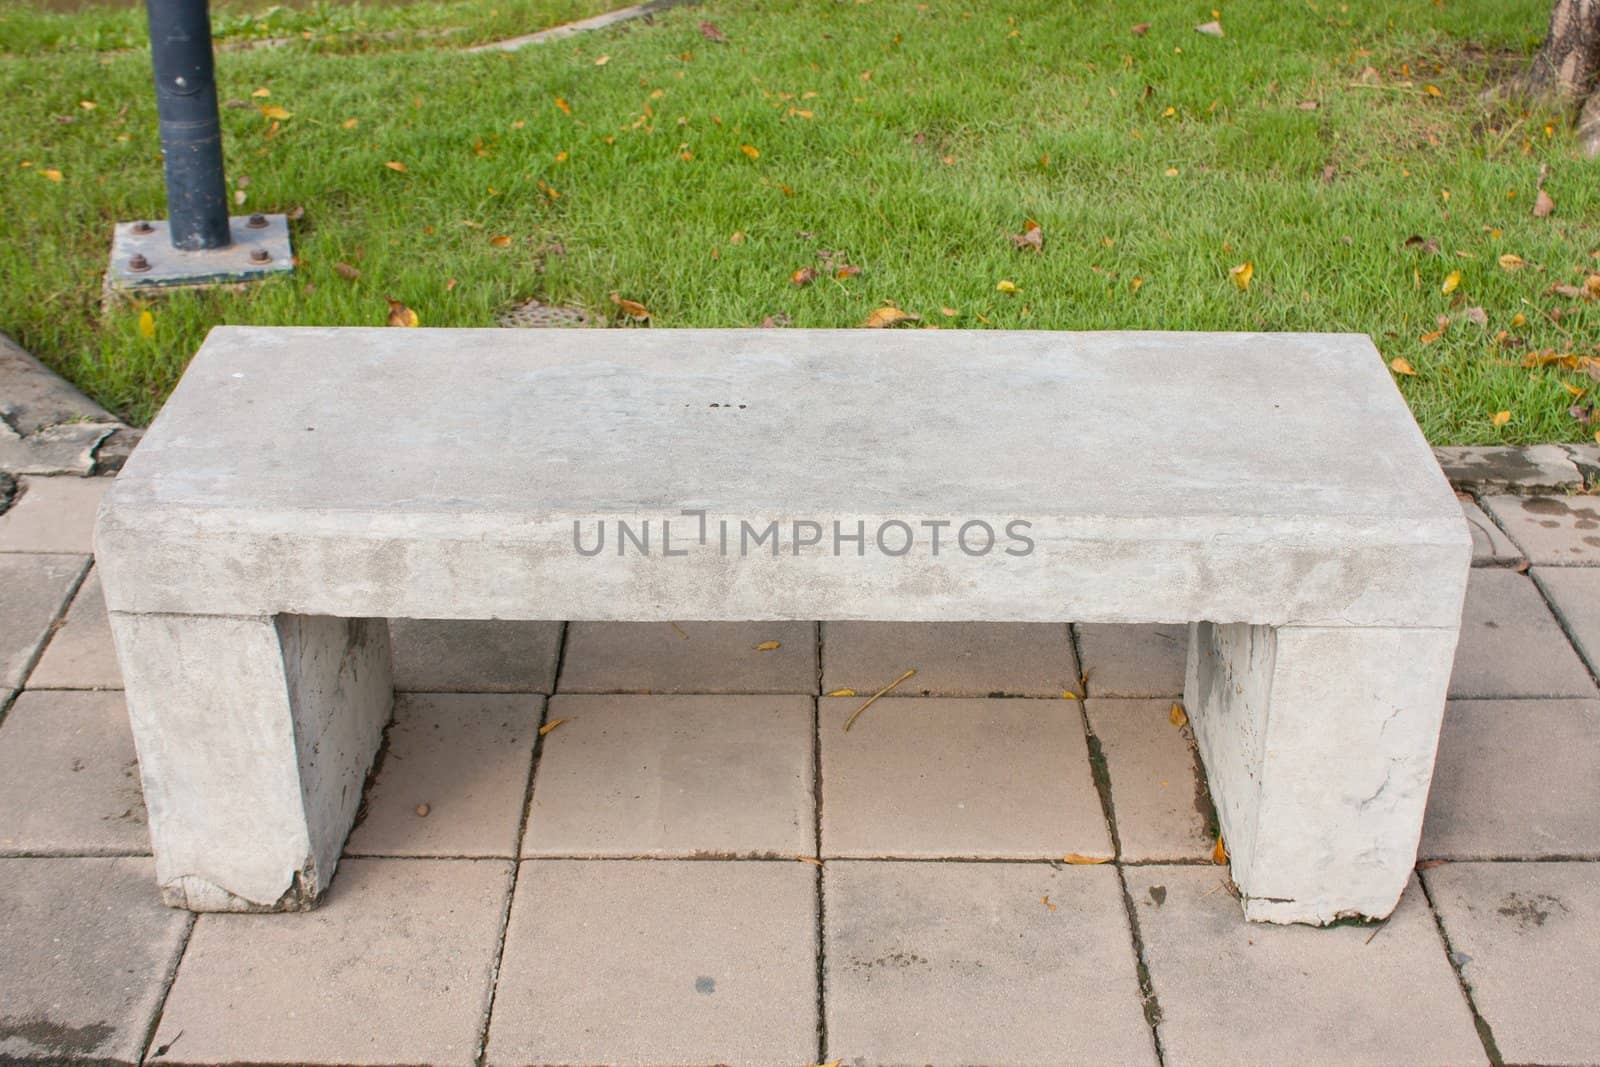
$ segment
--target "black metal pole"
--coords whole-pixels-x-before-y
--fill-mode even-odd
[[[173,247],[188,251],[226,247],[231,243],[209,17],[208,0],[146,0],[165,174],[169,228]]]

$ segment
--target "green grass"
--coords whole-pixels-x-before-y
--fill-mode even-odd
[[[1195,34],[1211,6],[1163,0],[1140,3],[1004,0],[969,8],[936,0],[770,0],[757,6],[724,1],[510,55],[467,55],[391,38],[379,52],[325,55],[316,42],[221,55],[222,96],[244,99],[260,86],[293,115],[275,130],[256,110],[224,109],[230,173],[251,210],[305,210],[295,229],[299,272],[241,293],[181,294],[101,311],[99,288],[112,221],[164,214],[147,57],[62,49],[43,78],[34,60],[0,59],[6,136],[0,242],[9,251],[0,325],[105,403],[139,421],[151,417],[208,329],[217,323],[382,324],[392,295],[433,326],[487,326],[508,302],[530,296],[613,315],[612,291],[648,305],[656,327],[753,325],[780,313],[798,327],[854,326],[887,300],[940,325],[971,328],[1361,331],[1418,372],[1399,382],[1429,438],[1438,444],[1586,440],[1593,431],[1569,415],[1569,385],[1592,392],[1597,383],[1580,373],[1521,368],[1528,350],[1594,351],[1600,306],[1546,294],[1600,267],[1600,170],[1579,157],[1559,116],[1484,107],[1476,93],[1529,55],[1547,19],[1547,0],[1237,2],[1222,10],[1225,39]],[[793,287],[791,272],[818,264],[817,250],[845,250],[862,275]],[[1006,239],[1033,218],[1044,228],[1044,254],[1016,250]],[[1540,171],[1558,209],[1549,219],[1531,217]],[[1254,263],[1248,292],[1230,283],[1229,267]],[[1402,247],[1413,233],[1438,242],[1438,255]],[[715,20],[730,43],[703,40],[699,20]],[[153,340],[137,329],[144,309],[155,315]],[[1503,253],[1522,256],[1525,270],[1500,269]],[[353,283],[333,269],[341,261],[361,270]],[[433,7],[434,26],[464,22]],[[1380,72],[1379,88],[1360,82],[1366,66]]]

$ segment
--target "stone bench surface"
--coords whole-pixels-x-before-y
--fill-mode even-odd
[[[1362,335],[756,330],[426,330],[217,328],[105,500],[98,535],[112,611],[250,615],[288,613],[370,617],[1182,621],[1455,627],[1470,545],[1458,506],[1373,345]],[[977,518],[999,535],[987,556],[968,556],[952,543],[957,525]],[[887,519],[908,523],[918,540],[905,556],[883,556],[873,537]],[[778,519],[782,546],[737,556],[741,519],[758,531]],[[651,552],[616,555],[616,519],[638,532],[649,519]],[[823,544],[794,555],[789,537],[795,519],[821,523]],[[1035,547],[1027,556],[1007,555],[1006,523],[1019,518]],[[574,550],[574,521],[589,548],[602,521],[606,550],[591,558]],[[865,524],[865,555],[845,540],[833,555],[833,522],[848,536]],[[951,520],[936,558],[922,521]],[[707,545],[695,544],[698,521],[681,510],[703,508],[711,525]],[[731,522],[730,557],[717,551],[716,522]],[[672,547],[688,556],[662,558],[662,520],[671,521]]]

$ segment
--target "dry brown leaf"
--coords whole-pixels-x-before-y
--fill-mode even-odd
[[[753,647],[755,651],[771,651],[780,648],[780,642],[776,640],[769,640],[760,643]]]
[[[508,247],[511,243],[511,238],[507,235],[500,235],[490,238],[491,245],[498,248]]]
[[[342,277],[350,281],[357,281],[361,276],[361,272],[353,266],[347,263],[341,261],[334,264],[333,270]]]
[[[1151,27],[1150,22],[1142,22],[1131,27],[1130,32],[1135,36],[1141,37],[1145,35]]]
[[[874,310],[860,326],[867,328],[888,328],[908,321],[920,321],[920,317],[916,315],[894,307],[881,307]]]
[[[1437,240],[1432,238],[1426,238],[1420,235],[1411,235],[1403,243],[1405,248],[1418,250],[1425,254],[1439,254],[1440,246]]]
[[[602,66],[608,63],[611,57],[607,54],[602,54],[594,60],[594,65],[598,66]]]
[[[1419,338],[1420,343],[1425,344],[1430,344],[1440,339],[1445,332],[1441,329],[1422,334]]]
[[[794,271],[790,276],[790,282],[797,287],[803,287],[810,284],[818,275],[818,271],[811,267],[805,267]]]
[[[1410,363],[1402,357],[1397,357],[1389,363],[1391,370],[1397,374],[1408,376],[1415,376],[1416,372]]]
[[[644,321],[651,318],[651,313],[645,306],[638,302],[620,297],[618,293],[614,292],[610,295],[611,302],[618,306],[625,315],[637,321]]]
[[[1063,857],[1062,862],[1072,865],[1098,865],[1110,862],[1112,857],[1091,855],[1074,852],[1068,852]]]
[[[390,160],[384,163],[385,167],[399,173],[407,173],[407,167],[403,162]]]
[[[1213,20],[1212,21],[1198,25],[1194,27],[1195,31],[1201,34],[1220,38],[1225,36],[1219,20]]]
[[[390,297],[385,297],[390,309],[387,318],[387,325],[393,327],[401,327],[414,328],[420,326],[420,321],[416,312],[408,307],[403,303]]]
[[[1526,261],[1522,257],[1508,252],[1499,256],[1497,261],[1502,270],[1513,271],[1521,269],[1526,265]]]
[[[1169,711],[1169,720],[1172,725],[1180,728],[1184,726],[1188,723],[1188,716],[1182,704],[1178,702],[1173,702]]]
[[[823,861],[817,858],[808,856],[795,856],[796,861],[820,867],[823,866]]]
[[[552,720],[544,724],[539,728],[538,732],[541,737],[547,735],[552,731],[561,725],[571,720],[571,717],[565,717]]]
[[[845,264],[837,269],[834,276],[836,280],[844,280],[861,274],[863,270],[860,266],[849,264]]]
[[[704,39],[717,43],[726,43],[728,39],[724,33],[712,22],[704,20],[699,23],[699,31]]]
[[[1485,309],[1480,306],[1474,306],[1466,309],[1463,316],[1469,321],[1482,326],[1486,326],[1488,322],[1488,317]]]
[[[1553,198],[1542,188],[1538,191],[1532,213],[1535,218],[1544,218],[1550,216],[1556,207]]]

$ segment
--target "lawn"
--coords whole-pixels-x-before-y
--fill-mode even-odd
[[[934,0],[725,0],[511,54],[464,54],[452,46],[595,11],[572,0],[473,1],[402,8],[309,8],[257,17],[219,16],[234,36],[294,36],[292,44],[219,53],[223,109],[230,181],[242,211],[293,211],[298,273],[245,291],[178,295],[102,308],[99,287],[113,221],[164,215],[154,104],[136,16],[100,10],[46,17],[0,7],[4,199],[0,243],[7,251],[0,327],[132,421],[150,419],[213,324],[383,324],[393,297],[431,326],[489,326],[508,304],[532,297],[619,322],[611,294],[646,305],[652,327],[786,325],[851,328],[888,302],[920,317],[909,327],[1357,331],[1372,337],[1435,444],[1591,440],[1596,428],[1579,417],[1600,386],[1576,357],[1600,355],[1600,302],[1583,296],[1586,276],[1600,269],[1600,163],[1580,159],[1560,115],[1481,104],[1478,92],[1531,55],[1544,28],[1549,0],[1249,0],[1220,9],[1221,38],[1196,32],[1213,8],[1174,0],[1002,0],[971,6]],[[1013,243],[1030,219],[1040,227],[1042,251]],[[1540,182],[1555,210],[1535,217]],[[1575,358],[1533,369],[1542,354]],[[701,34],[709,19],[727,40]]]

